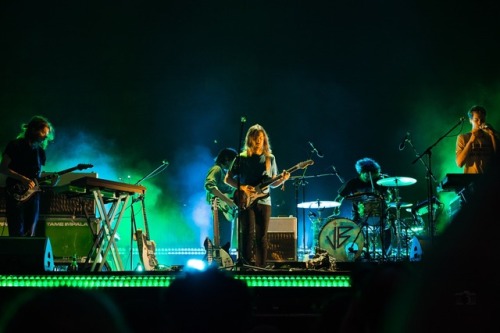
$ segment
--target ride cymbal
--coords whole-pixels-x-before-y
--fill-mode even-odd
[[[391,187],[406,186],[415,184],[417,181],[416,179],[408,177],[387,177],[389,178],[384,178],[377,181],[376,183],[381,186]]]

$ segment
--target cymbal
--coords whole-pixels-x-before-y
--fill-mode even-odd
[[[417,180],[413,178],[407,177],[387,177],[389,178],[384,178],[377,181],[377,184],[382,186],[391,187],[406,186],[414,184],[418,181]]]
[[[391,208],[397,208],[399,204],[400,209],[401,208],[408,208],[413,206],[413,204],[412,203],[402,202],[396,203],[398,202],[390,202],[389,204],[388,202],[388,207]]]
[[[300,203],[296,206],[299,208],[318,209],[328,208],[332,208],[337,207],[341,205],[339,202],[333,201],[322,201],[318,200],[316,201],[306,202]]]

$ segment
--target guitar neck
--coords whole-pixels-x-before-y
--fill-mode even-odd
[[[61,176],[68,173],[78,170],[81,170],[93,167],[93,165],[89,164],[79,164],[79,165],[60,171],[55,173],[56,175]],[[51,175],[47,175],[39,179],[40,181],[44,181],[49,179],[54,176],[53,175],[52,173]]]
[[[281,174],[262,182],[260,187],[262,190],[266,189],[269,185],[283,178],[283,174],[281,172]],[[299,169],[300,167],[300,163],[286,170],[287,173],[291,173]]]
[[[213,200],[212,206],[213,218],[214,245],[215,249],[220,247],[220,237],[219,232],[220,232],[219,228],[218,209],[218,198],[214,197]]]
[[[146,209],[145,201],[145,197],[143,196],[141,201],[142,203],[143,218],[144,226],[146,234],[146,240],[149,241],[150,241],[150,237],[148,224],[147,220]]]

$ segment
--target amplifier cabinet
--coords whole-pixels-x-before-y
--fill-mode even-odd
[[[51,245],[54,259],[69,259],[76,254],[78,259],[87,257],[92,247],[94,240],[94,235],[93,230],[95,231],[98,223],[98,219],[93,218],[89,220],[81,218],[42,217],[38,222],[36,230],[36,237],[49,237]],[[0,236],[8,236],[8,228],[5,218],[0,218]]]
[[[297,217],[271,217],[268,229],[268,241],[267,262],[297,261]]]

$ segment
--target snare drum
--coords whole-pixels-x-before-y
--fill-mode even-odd
[[[335,218],[333,219],[329,219],[325,225],[323,226],[319,235],[319,248],[326,250],[326,251],[338,261],[343,262],[352,262],[362,254],[364,243],[364,236],[357,224],[348,219],[342,218]]]

